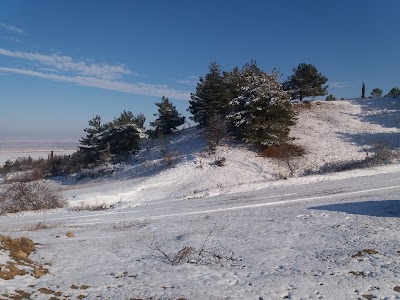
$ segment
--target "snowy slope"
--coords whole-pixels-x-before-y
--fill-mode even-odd
[[[37,279],[29,275],[19,276],[12,280],[0,280],[0,298],[9,299],[18,290],[30,293],[32,299],[68,298],[105,299],[400,299],[400,241],[398,234],[400,227],[400,164],[334,173],[299,176],[307,171],[311,173],[326,164],[365,158],[377,142],[400,147],[400,101],[387,98],[328,102],[313,102],[311,109],[301,109],[298,122],[291,134],[306,150],[305,156],[296,162],[295,178],[276,180],[289,171],[281,163],[260,157],[254,152],[230,142],[218,147],[216,155],[205,153],[206,141],[196,128],[189,129],[172,138],[149,145],[129,164],[108,167],[109,174],[95,179],[84,179],[76,183],[61,179],[59,185],[72,206],[105,203],[116,207],[105,211],[79,212],[64,209],[44,212],[31,212],[0,217],[0,234],[30,238],[37,243],[37,251],[30,257],[36,262],[49,267],[49,274]],[[220,168],[213,163],[219,157],[226,157],[226,165]],[[0,249],[0,264],[5,262],[9,253]],[[170,263],[178,253],[182,254],[182,262]],[[165,160],[165,153],[174,154]]]
[[[271,186],[276,179],[290,176],[287,164],[275,160],[263,158],[259,154],[233,142],[228,142],[218,147],[215,154],[210,154],[205,151],[206,141],[198,128],[192,128],[164,140],[147,146],[131,165],[121,165],[118,170],[108,176],[97,179],[103,184],[93,186],[93,180],[85,181],[73,186],[62,187],[67,189],[66,194],[72,205],[79,205],[83,203],[104,204],[117,204],[124,207],[134,206],[152,201],[199,198]],[[323,165],[364,159],[367,155],[372,155],[376,144],[388,145],[393,148],[400,148],[400,125],[393,126],[400,123],[400,101],[389,98],[326,102],[314,101],[310,108],[303,108],[299,110],[298,124],[291,131],[294,142],[305,148],[306,154],[302,157],[292,161],[295,171],[295,176],[317,172]],[[307,182],[315,180],[329,180],[331,175],[298,178],[297,182]],[[215,165],[215,160],[222,157],[226,158],[225,166],[221,167]],[[163,159],[166,153],[172,153],[173,161],[171,165]],[[355,176],[346,173],[335,176]]]

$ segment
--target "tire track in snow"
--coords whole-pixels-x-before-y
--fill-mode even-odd
[[[196,215],[215,213],[230,211],[261,208],[278,205],[291,204],[319,200],[362,194],[395,189],[400,189],[400,185],[399,185],[363,190],[323,195],[293,199],[280,200],[276,201],[253,204],[240,205],[229,207],[224,207],[212,209],[197,210],[177,213],[155,214],[133,217],[126,217],[127,215],[140,213],[155,209],[128,211],[109,212],[101,214],[78,216],[74,216],[66,218],[60,217],[47,219],[46,221],[62,221],[67,219],[71,220],[73,219],[77,220],[85,218],[97,218],[93,221],[73,223],[64,225],[73,225],[77,226],[82,225],[90,225],[112,223],[123,221],[138,221],[151,218],[156,219],[178,217]],[[292,194],[283,194],[274,196],[260,197],[260,200],[287,196]],[[108,220],[102,218],[112,216],[118,216],[122,214],[125,218],[112,219]],[[175,207],[164,207],[159,209],[164,209],[173,208]]]

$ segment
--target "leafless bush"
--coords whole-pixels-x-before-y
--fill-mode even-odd
[[[35,167],[34,169],[26,171],[14,172],[10,174],[8,174],[5,178],[5,183],[28,182],[36,181],[44,179],[44,175],[40,167]]]
[[[70,210],[75,211],[96,211],[107,210],[111,208],[111,205],[107,205],[107,204],[103,202],[101,203],[86,203],[82,202],[77,206],[71,207]]]
[[[358,169],[364,167],[365,167],[365,161],[361,160],[352,160],[348,161],[341,161],[328,163],[324,165],[316,172],[310,171],[306,171],[305,173],[306,175],[310,175],[316,173],[325,174],[323,173],[340,172],[349,170]]]
[[[67,202],[57,190],[49,185],[44,181],[36,181],[32,182],[20,182],[4,185],[0,200],[0,214],[9,213],[13,213],[17,212],[58,208],[67,206]]]
[[[218,146],[221,140],[225,138],[227,135],[227,124],[225,120],[222,116],[214,114],[215,115],[211,116],[207,122],[207,125],[205,131],[207,138],[207,139],[210,144],[214,144]]]
[[[387,145],[385,144],[377,144],[374,146],[374,150],[375,150],[373,155],[369,155],[367,150],[366,152],[366,156],[365,160],[367,165],[369,166],[373,166],[392,163],[394,160],[400,157],[399,152],[392,149]]]
[[[41,221],[28,227],[23,230],[31,231],[35,231],[42,230],[46,229],[59,227],[63,226],[63,223],[47,223],[43,221]]]
[[[217,254],[213,252],[206,249],[206,245],[215,229],[215,223],[214,227],[210,230],[200,246],[196,249],[195,247],[190,246],[186,244],[182,246],[176,251],[172,253],[167,253],[163,244],[156,240],[155,234],[153,237],[153,240],[150,247],[153,250],[155,250],[161,254],[166,261],[172,265],[176,265],[186,263],[206,265],[210,265],[214,263],[219,262],[222,260],[229,261],[234,261],[233,255],[226,255],[225,253]]]
[[[365,159],[345,161],[332,162],[321,167],[318,172],[319,173],[342,172],[342,171],[358,169],[362,168],[366,168],[380,165],[392,163],[396,161],[400,158],[400,151],[391,149],[388,145],[382,144],[378,144],[373,147],[373,151],[370,153],[367,146],[364,149],[365,155]],[[312,174],[316,172],[305,172],[308,174]]]
[[[168,166],[171,166],[179,155],[179,152],[177,151],[173,151],[171,152],[167,152],[165,153],[163,158],[165,162]]]

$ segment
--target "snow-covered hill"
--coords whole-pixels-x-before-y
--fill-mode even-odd
[[[287,183],[275,182],[279,178],[298,177],[294,181],[300,183],[330,178],[334,175],[300,177],[301,175],[319,173],[320,168],[329,169],[344,163],[361,160],[373,155],[376,147],[387,147],[395,149],[400,147],[400,100],[391,98],[381,98],[377,99],[359,99],[347,101],[314,101],[309,105],[298,104],[299,113],[297,125],[291,130],[291,135],[294,139],[293,143],[302,146],[305,150],[305,156],[289,160],[290,167],[295,173],[291,174],[288,163],[284,161],[262,157],[256,152],[232,141],[227,141],[217,148],[216,153],[211,154],[206,151],[207,141],[198,128],[188,129],[174,135],[148,145],[130,164],[109,167],[100,171],[111,174],[94,181],[102,184],[94,184],[92,179],[83,180],[76,185],[68,185],[65,192],[72,205],[80,205],[84,203],[114,205],[129,207],[153,201],[200,198],[262,188],[266,186]],[[221,158],[225,159],[224,166],[219,166],[214,163]],[[354,174],[345,173],[334,176],[354,176]],[[365,170],[357,173],[364,174]]]
[[[297,160],[290,161],[294,170],[293,178],[279,179],[290,175],[287,164],[260,156],[246,147],[227,141],[212,155],[205,151],[206,141],[197,128],[187,129],[170,138],[147,145],[132,162],[97,170],[105,175],[93,179],[89,176],[78,181],[62,179],[57,183],[73,207],[113,205],[111,209],[100,211],[79,211],[64,209],[42,212],[30,212],[0,217],[0,234],[33,239],[37,250],[30,254],[6,248],[0,236],[0,277],[15,267],[27,272],[9,280],[0,279],[0,299],[164,299],[400,299],[400,246],[399,231],[400,167],[398,163],[334,173],[319,173],[320,167],[334,166],[371,156],[377,144],[400,148],[400,103],[397,99],[383,98],[330,102],[312,102],[311,107],[299,105],[299,121],[292,131],[293,143],[303,146],[307,153]],[[224,157],[224,166],[215,165],[215,161]]]

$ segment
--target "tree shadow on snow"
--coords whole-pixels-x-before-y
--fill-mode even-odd
[[[370,147],[379,146],[385,146],[391,149],[400,148],[400,132],[390,132],[386,133],[358,133],[352,134],[346,133],[341,135],[344,140],[359,146],[366,146]],[[375,149],[370,149],[373,150]]]
[[[311,207],[308,209],[331,211],[342,212],[350,214],[363,215],[379,217],[400,217],[400,200],[385,200],[381,201],[370,201],[347,203],[342,203],[326,205]]]
[[[400,129],[400,99],[396,98],[382,97],[383,98],[361,99],[353,99],[352,101],[361,106],[363,112],[361,116],[357,115],[362,121],[373,124],[377,124],[383,127],[390,128],[396,128]]]

